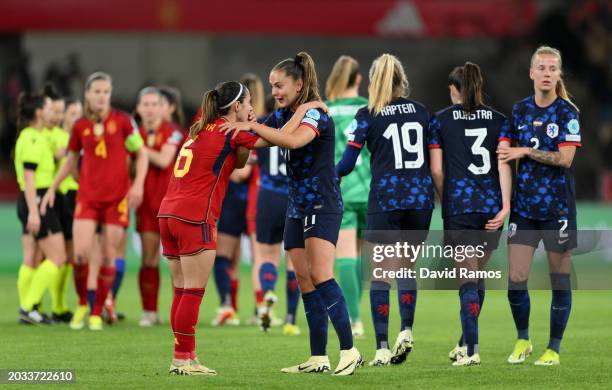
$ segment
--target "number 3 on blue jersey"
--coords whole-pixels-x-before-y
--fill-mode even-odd
[[[473,129],[465,129],[465,135],[468,137],[477,137],[471,147],[471,152],[475,155],[481,156],[483,161],[483,166],[476,166],[473,162],[468,166],[468,170],[472,173],[476,175],[481,175],[489,173],[491,166],[490,154],[488,150],[484,147],[482,145],[487,135],[487,128],[477,128]]]
[[[416,169],[421,167],[424,162],[423,135],[423,128],[421,124],[417,122],[404,122],[400,128],[396,122],[389,125],[383,134],[384,138],[392,140],[395,160],[395,169]],[[404,151],[414,154],[418,154],[416,160],[404,161],[403,154]],[[410,134],[411,130],[415,135],[415,143],[411,142]]]

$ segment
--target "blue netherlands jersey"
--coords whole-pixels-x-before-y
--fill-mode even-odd
[[[277,146],[271,146],[273,147],[257,149],[257,158],[260,169],[260,179],[259,184],[261,189],[267,190],[283,194],[287,194],[289,181],[287,177],[287,170],[285,158],[282,149]],[[277,125],[277,113],[280,111],[276,111],[268,116],[262,123],[269,127],[278,128],[283,127]]]
[[[334,124],[329,115],[318,109],[310,109],[300,123],[309,127],[316,133],[316,137],[308,144],[298,149],[290,150],[283,150],[289,182],[288,205],[287,216],[291,218],[302,218],[314,214],[341,214],[343,207],[338,178],[335,171],[334,159],[335,137],[335,131]],[[288,107],[276,111],[265,121],[268,127],[281,128],[292,117],[293,113]]]
[[[437,113],[430,121],[429,148],[443,148],[444,167],[443,217],[472,213],[498,213],[502,206],[502,200],[497,161],[496,149],[499,141],[504,139],[509,141],[509,123],[505,116],[489,107],[483,106],[478,107],[471,113],[464,111],[461,105],[453,105]]]
[[[373,116],[366,106],[357,112],[353,126],[354,128],[348,139],[350,145],[361,149],[366,143],[371,155],[370,163],[372,176],[368,204],[368,214],[398,210],[429,209],[434,208],[432,179],[430,174],[428,150],[426,146],[429,117],[427,109],[420,103],[404,98],[396,98],[378,114]]]
[[[553,220],[575,218],[576,212],[573,170],[544,164],[526,157],[520,160],[512,203],[512,210],[525,218],[537,220]],[[579,117],[577,109],[567,101],[559,97],[548,107],[543,108],[536,105],[534,95],[514,104],[512,112],[511,136],[517,147],[529,147],[545,151],[557,152],[561,146],[581,146],[581,139]]]

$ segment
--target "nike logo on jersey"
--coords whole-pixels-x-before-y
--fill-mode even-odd
[[[569,237],[568,239],[562,240],[558,240],[558,244],[561,245],[567,242],[568,240],[569,242]]]
[[[519,125],[518,128],[518,130],[521,130],[525,128],[526,127],[528,126],[526,125]]]
[[[311,229],[315,227],[313,226],[311,226],[303,230],[304,234],[305,233]]]

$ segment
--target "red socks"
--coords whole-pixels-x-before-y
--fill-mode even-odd
[[[170,320],[171,326],[173,333],[175,330],[175,316],[180,302],[183,294],[183,288],[180,288],[174,287],[174,292],[170,313]]]
[[[230,294],[231,300],[231,304],[234,310],[234,311],[238,311],[237,302],[237,296],[239,284],[239,280],[237,279],[232,279],[231,281]]]
[[[174,357],[177,359],[187,359],[194,354],[195,348],[195,331],[198,320],[200,306],[204,293],[205,289],[193,289],[185,288],[182,295],[174,316],[174,328],[175,342]]]
[[[112,286],[114,281],[115,273],[115,267],[101,266],[99,271],[95,303],[91,314],[94,315],[101,316],[105,301]]]
[[[74,264],[73,269],[73,278],[75,286],[76,291],[79,299],[79,305],[83,306],[88,304],[87,297],[87,283],[89,268],[88,262],[83,264]]]
[[[160,275],[158,267],[141,267],[139,274],[139,285],[143,308],[143,310],[157,312],[158,306],[158,295],[160,283]]]

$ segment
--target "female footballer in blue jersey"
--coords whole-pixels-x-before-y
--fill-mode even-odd
[[[511,126],[511,137],[515,147],[500,146],[498,154],[499,160],[504,163],[517,160],[518,166],[515,191],[513,195],[508,236],[509,246],[509,278],[508,297],[518,335],[515,347],[507,361],[512,364],[522,364],[533,350],[529,335],[530,300],[527,287],[527,282],[535,250],[542,240],[548,256],[552,294],[550,318],[550,339],[545,352],[534,364],[547,366],[560,364],[559,353],[561,341],[570,315],[572,299],[570,278],[571,266],[571,252],[577,245],[575,192],[572,165],[576,149],[581,146],[579,111],[569,97],[562,78],[562,64],[561,53],[556,49],[542,45],[535,51],[531,58],[530,77],[533,81],[535,94],[518,102],[513,106]]]
[[[483,248],[478,254],[457,260],[456,267],[458,271],[462,335],[457,345],[449,354],[454,366],[480,365],[478,348],[478,318],[484,301],[485,291],[484,279],[469,276],[469,272],[484,270],[492,252],[497,248],[504,222],[510,211],[512,176],[510,164],[497,162],[496,153],[498,145],[509,146],[508,122],[505,116],[483,104],[482,93],[483,79],[479,66],[467,61],[463,66],[456,67],[449,76],[450,97],[453,104],[437,113],[430,121],[429,147],[432,176],[442,202],[445,236],[445,244],[455,246],[470,245]]]
[[[326,350],[328,316],[338,335],[340,347],[340,360],[334,375],[351,375],[363,362],[361,355],[354,346],[347,307],[342,291],[333,276],[334,255],[342,216],[343,207],[338,178],[334,169],[334,149],[335,131],[333,122],[325,111],[319,95],[314,62],[308,53],[300,52],[293,58],[283,60],[274,67],[269,75],[273,93],[279,107],[266,125],[254,123],[235,123],[226,125],[226,129],[253,130],[265,140],[286,150],[287,172],[289,179],[289,193],[284,235],[285,249],[289,251],[298,279],[310,333],[311,357],[302,364],[282,369],[285,373],[322,372],[329,371],[330,365]]]
[[[371,236],[366,235],[366,241],[389,244],[400,241],[411,241],[418,245],[426,238],[434,205],[433,185],[429,167],[428,151],[425,145],[429,119],[429,114],[424,105],[407,98],[409,85],[402,64],[395,56],[384,54],[373,62],[370,72],[369,98],[368,105],[358,111],[353,122],[353,129],[343,156],[336,168],[339,176],[348,175],[355,166],[360,151],[367,142],[371,157],[370,163],[372,176],[368,204],[367,228]],[[377,352],[370,366],[378,366],[403,363],[413,347],[412,329],[417,295],[416,280],[412,278],[397,278],[398,296],[401,325],[394,347],[390,351],[388,343],[388,327],[390,278],[372,279],[370,295],[371,308],[376,336]],[[390,233],[377,237],[380,231],[402,231],[413,230],[409,237],[391,237]]]

